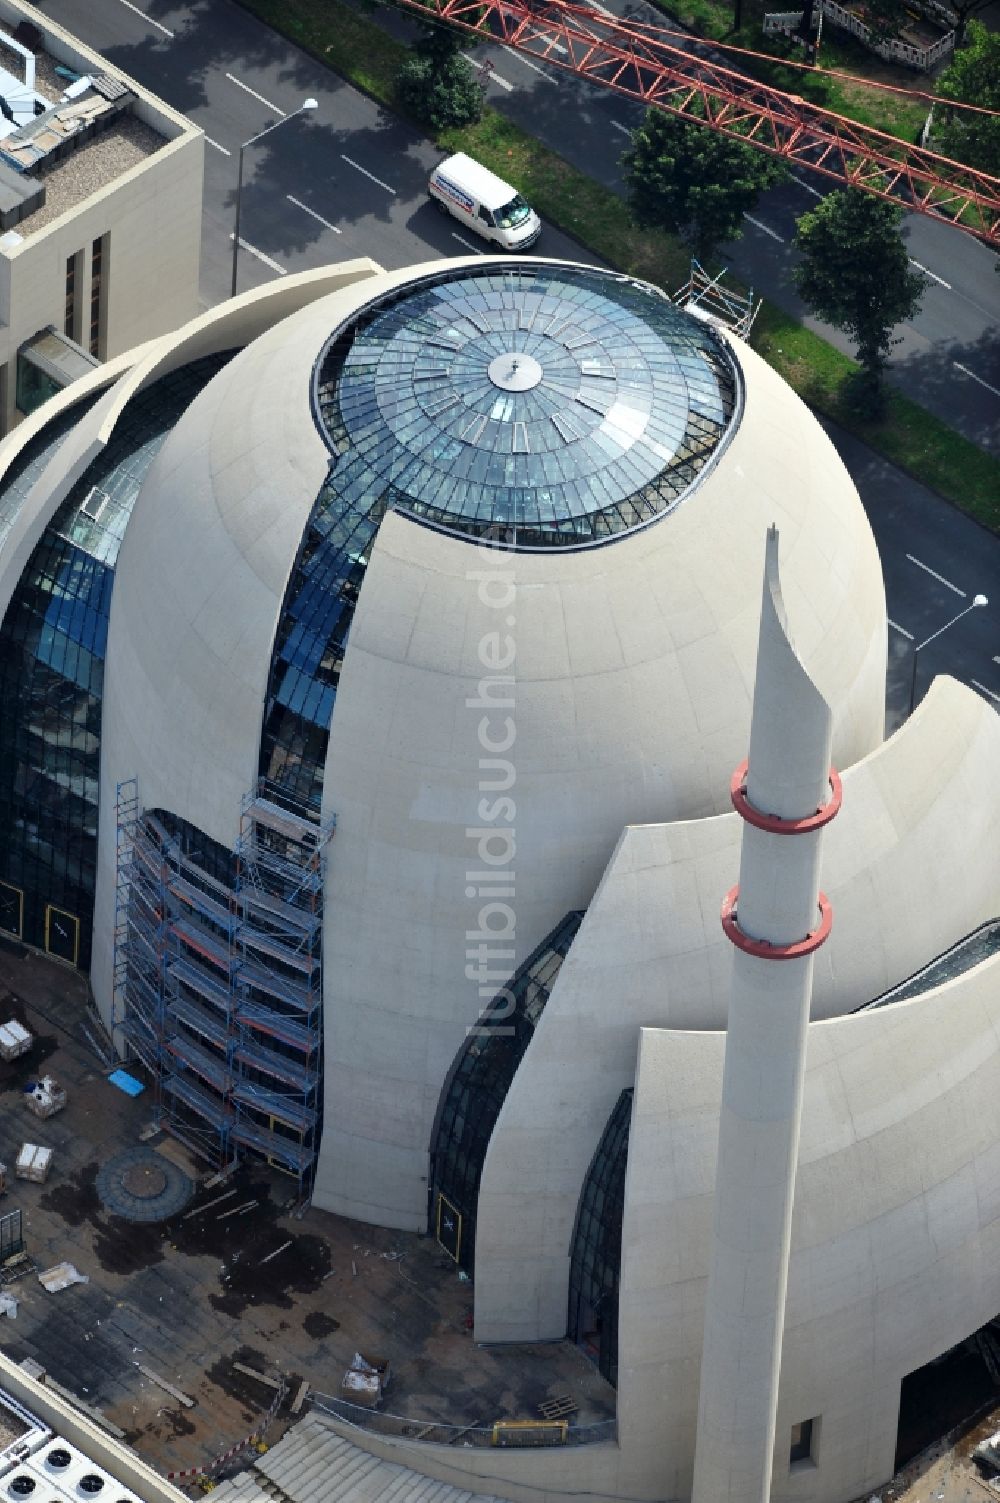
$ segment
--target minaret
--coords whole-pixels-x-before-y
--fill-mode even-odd
[[[780,589],[777,529],[767,533],[763,597],[748,761],[739,766],[732,780],[732,802],[744,821],[739,884],[728,893],[722,906],[722,925],[734,948],[720,1122],[711,1255],[706,1302],[692,1503],[769,1503],[791,1227],[814,953],[830,932],[833,913],[819,886],[822,828],[839,812],[842,785],[830,765],[832,715],[791,645]],[[779,1462],[790,1436],[781,1438]]]

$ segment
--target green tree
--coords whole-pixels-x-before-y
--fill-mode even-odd
[[[479,39],[453,26],[439,15],[430,0],[420,0],[428,12],[427,20],[422,19],[408,8],[403,12],[420,27],[421,36],[414,45],[413,50],[420,55],[441,63],[445,62],[457,53],[473,47]],[[473,20],[474,16],[470,14],[466,19]]]
[[[469,124],[479,119],[483,110],[483,92],[469,63],[457,50],[446,57],[434,56],[415,48],[402,65],[396,77],[396,93],[402,105],[434,130]]]
[[[903,212],[899,205],[853,188],[829,193],[815,209],[798,219],[795,245],[803,257],[793,274],[803,300],[816,315],[844,333],[856,344],[857,357],[864,374],[862,389],[866,401],[881,401],[881,376],[893,343],[893,328],[917,312],[925,283],[922,277],[911,271],[899,227]]]
[[[632,133],[632,144],[622,157],[632,218],[642,228],[659,228],[681,235],[703,260],[718,244],[740,237],[743,213],[753,208],[762,192],[787,176],[784,164],[730,136],[695,122],[651,108],[641,126]]]
[[[969,21],[966,44],[957,51],[948,67],[939,78],[937,92],[944,101],[952,100],[978,106],[984,110],[1000,112],[1000,34],[989,31],[980,21]],[[977,114],[972,111],[952,109],[946,105],[935,107],[936,118],[933,130],[933,147],[944,155],[993,175],[1000,176],[1000,114]]]

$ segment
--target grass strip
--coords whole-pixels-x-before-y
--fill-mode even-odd
[[[857,373],[857,364],[773,305],[765,302],[754,328],[751,344],[806,402],[991,530],[1000,533],[1000,463],[890,386],[883,415],[873,422],[860,415],[849,400],[850,378]],[[618,195],[586,176],[496,111],[487,108],[480,123],[443,133],[438,144],[448,151],[464,150],[519,188],[539,212],[611,266],[672,291],[687,281],[690,253],[670,235],[634,228]],[[245,8],[377,100],[399,113],[392,80],[407,50],[370,19],[339,0],[239,0]]]

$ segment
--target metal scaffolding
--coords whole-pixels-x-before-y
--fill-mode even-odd
[[[725,268],[712,278],[696,258],[692,258],[689,278],[671,299],[682,308],[718,327],[731,330],[741,338],[747,340],[761,305],[759,300],[754,304],[752,289],[745,293],[724,285]]]
[[[333,831],[333,821],[319,825],[312,813],[261,781],[243,800],[240,837],[237,846],[235,949],[237,953],[232,1140],[237,1147],[255,1151],[302,1182],[310,1179],[318,1142],[321,1101],[322,1051],[322,980],[321,941],[325,847]]]
[[[243,800],[240,831],[228,883],[208,870],[168,816],[146,810],[140,817],[134,779],[118,789],[119,868],[116,913],[116,1024],[130,1051],[147,1066],[155,1086],[155,1121],[219,1169],[249,1151],[296,1178],[304,1194],[311,1182],[319,1135],[322,1063],[322,919],[325,846],[334,828],[275,795],[262,780]]]

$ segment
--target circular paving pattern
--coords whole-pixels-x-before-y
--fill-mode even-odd
[[[192,1197],[195,1187],[191,1179],[177,1166],[154,1150],[144,1147],[136,1147],[119,1154],[105,1164],[98,1173],[96,1183],[97,1194],[108,1210],[124,1219],[135,1222],[149,1222],[167,1219],[185,1206]]]
[[[126,1169],[121,1178],[122,1187],[131,1195],[140,1200],[148,1200],[162,1195],[167,1185],[167,1176],[162,1166],[150,1164],[135,1164]]]

